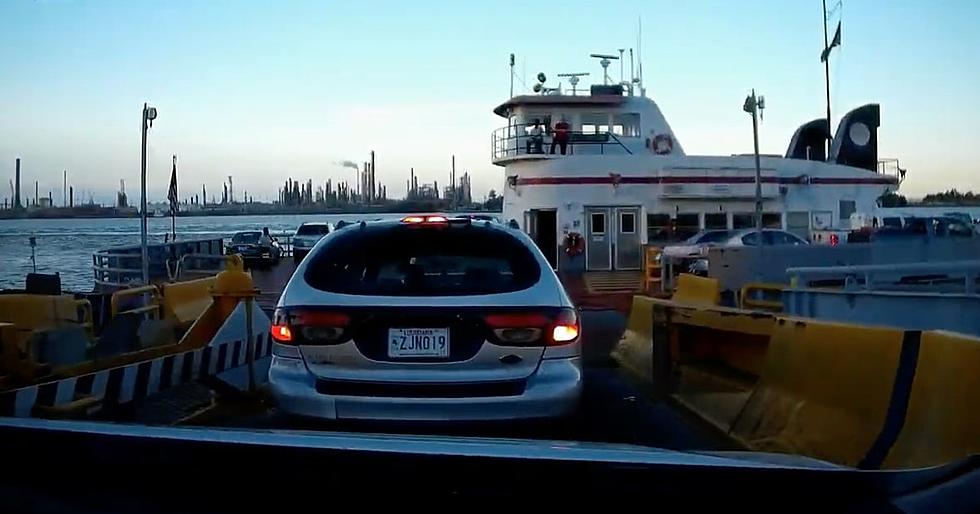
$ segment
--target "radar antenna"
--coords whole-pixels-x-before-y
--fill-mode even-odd
[[[608,73],[608,67],[612,60],[619,60],[619,57],[614,55],[600,54],[590,54],[590,57],[600,59],[600,65],[602,66],[604,75],[604,85],[608,85],[610,80]]]
[[[570,83],[572,87],[572,95],[575,96],[577,92],[576,87],[580,80],[579,77],[586,76],[590,74],[586,72],[579,72],[577,73],[560,73],[556,76],[561,77],[568,77]]]

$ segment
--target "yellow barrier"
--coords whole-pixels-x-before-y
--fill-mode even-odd
[[[758,283],[747,283],[739,290],[739,306],[746,309],[757,309],[781,312],[783,308],[782,300],[777,301],[753,298],[754,293],[771,294],[781,295],[782,290],[786,287],[782,284]]]
[[[180,326],[185,327],[189,326],[205,312],[212,302],[211,289],[215,282],[215,277],[210,277],[181,282],[164,284],[161,286],[162,300],[162,305],[165,318],[172,319]]]
[[[117,291],[112,294],[110,303],[112,318],[121,313],[148,313],[158,318],[160,314],[160,301],[158,289],[154,286],[142,286]],[[145,296],[145,304],[141,307],[119,311],[121,299],[133,296]]]
[[[611,353],[611,357],[626,371],[642,381],[652,381],[652,345],[653,313],[654,305],[657,301],[650,297],[637,295],[633,297],[632,305],[625,332]]]
[[[687,305],[699,305],[703,306],[716,305],[720,304],[720,290],[718,281],[716,279],[701,277],[691,274],[681,273],[677,279],[677,286],[671,299],[677,303]]]
[[[644,252],[644,264],[643,291],[648,294],[657,294],[662,292],[662,269],[660,263],[660,259],[662,252],[662,248],[657,246],[646,246]]]
[[[755,450],[799,454],[855,467],[871,448],[882,429],[888,409],[902,345],[903,330],[851,325],[781,317],[773,331],[761,377],[747,404],[733,426],[731,435],[743,444]]]
[[[11,294],[9,295],[0,295],[0,321],[13,323],[21,330],[34,330],[55,327],[65,323],[91,323],[91,304],[85,300],[76,300],[70,295],[51,295]],[[79,317],[79,308],[83,309],[83,317]]]
[[[884,463],[885,468],[925,467],[947,463],[980,452],[980,409],[976,408],[980,400],[980,338],[945,332],[926,332],[922,334],[917,365],[903,427]]]

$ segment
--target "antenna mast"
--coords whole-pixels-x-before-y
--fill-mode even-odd
[[[623,83],[624,79],[624,60],[623,58],[625,49],[621,48],[619,49],[618,50],[620,55],[619,60],[620,58],[620,83]]]
[[[613,55],[601,54],[590,54],[590,57],[600,59],[600,64],[603,68],[604,80],[604,85],[608,85],[610,78],[608,74],[608,67],[612,60],[619,60],[619,57]]]
[[[556,76],[561,77],[569,77],[569,82],[572,86],[572,95],[575,96],[577,92],[576,87],[580,80],[579,77],[586,76],[590,74],[586,72],[580,72],[576,73],[561,73]]]

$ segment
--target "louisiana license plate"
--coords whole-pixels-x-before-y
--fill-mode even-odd
[[[391,328],[388,334],[388,356],[392,358],[431,357],[446,357],[450,356],[449,328]]]

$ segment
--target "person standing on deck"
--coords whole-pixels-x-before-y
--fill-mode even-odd
[[[272,239],[268,227],[264,227],[261,235],[257,243],[263,248],[271,248],[272,244]]]
[[[550,154],[555,154],[555,148],[557,144],[560,148],[561,155],[566,155],[566,151],[570,136],[570,124],[561,117],[554,127],[554,132],[550,149]]]

